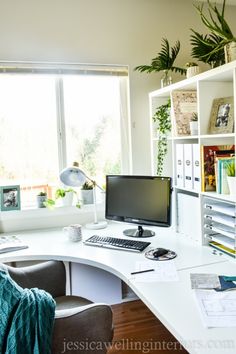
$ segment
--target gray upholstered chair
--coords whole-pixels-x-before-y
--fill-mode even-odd
[[[53,332],[52,353],[57,354],[61,353],[66,354],[76,353],[85,354],[93,354],[97,353],[102,354],[107,353],[106,344],[112,341],[113,334],[112,313],[110,306],[103,304],[96,304],[82,297],[65,295],[66,287],[66,274],[63,262],[57,261],[48,261],[40,264],[18,268],[7,266],[10,275],[14,281],[24,288],[31,288],[36,287],[44,290],[52,295],[56,302],[56,308],[54,328]]]

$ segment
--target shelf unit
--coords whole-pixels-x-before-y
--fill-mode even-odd
[[[163,168],[163,175],[172,177],[173,181],[173,225],[176,231],[183,235],[192,239],[202,245],[209,245],[210,239],[206,237],[205,223],[205,211],[204,206],[206,202],[210,202],[225,205],[231,205],[234,209],[235,215],[236,196],[225,194],[218,194],[215,192],[207,192],[203,191],[201,186],[198,191],[177,185],[177,179],[176,152],[177,144],[195,144],[199,154],[200,162],[200,166],[202,166],[201,151],[201,146],[226,145],[236,145],[236,139],[235,130],[233,133],[215,134],[209,134],[208,130],[213,100],[217,98],[228,97],[232,96],[234,99],[234,128],[236,125],[236,61],[235,61],[207,71],[158,90],[149,93],[149,99],[150,113],[152,174],[156,175],[157,145],[158,140],[156,123],[153,123],[152,117],[158,106],[165,104],[172,95],[172,91],[196,91],[197,95],[198,131],[198,135],[192,135],[176,136],[174,126],[175,126],[174,113],[172,104],[171,111],[172,131],[168,138],[168,151]],[[200,174],[200,187],[202,184],[202,174]],[[235,230],[233,227],[234,239],[236,239]]]

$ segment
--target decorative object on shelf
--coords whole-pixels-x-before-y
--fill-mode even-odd
[[[190,129],[191,135],[198,135],[198,116],[196,112],[194,112],[191,117],[190,120]]]
[[[192,57],[200,61],[210,65],[212,69],[213,68],[219,66],[225,63],[225,58],[224,47],[218,48],[222,38],[212,33],[210,34],[204,35],[200,34],[194,30],[192,29],[190,30],[194,33],[191,36],[191,40],[190,40],[192,47],[192,51],[191,53]],[[217,48],[216,52],[214,50]]]
[[[158,72],[162,71],[163,75],[161,83],[162,87],[163,87],[172,83],[172,79],[170,78],[169,73],[171,71],[180,73],[182,75],[186,73],[186,69],[175,66],[174,67],[174,63],[179,52],[180,48],[180,43],[178,40],[173,47],[170,47],[168,40],[165,38],[162,39],[161,49],[160,53],[153,59],[152,60],[151,65],[142,65],[135,67],[134,71],[135,70],[142,72],[146,72],[149,73],[154,72]]]
[[[227,166],[226,166],[227,178],[229,189],[230,195],[236,195],[236,182],[235,165],[235,157],[229,162],[228,162]]]
[[[216,5],[211,3],[210,0],[207,0],[209,17],[206,16],[203,11],[204,9],[204,4],[202,3],[201,5],[195,6],[199,14],[204,25],[209,29],[211,33],[221,38],[219,45],[212,49],[212,53],[215,53],[223,48],[227,45],[225,52],[227,55],[229,52],[229,56],[226,55],[225,62],[231,61],[236,59],[236,54],[235,45],[229,45],[229,43],[236,42],[236,38],[233,34],[228,23],[225,18],[225,8],[226,0],[223,0],[222,8],[220,12]]]
[[[235,154],[235,146],[233,145],[218,145],[208,146],[202,145],[201,148],[201,170],[202,190],[203,192],[216,191],[216,170],[215,172],[216,158],[219,157],[232,157],[233,154]]]
[[[194,76],[198,74],[199,74],[200,70],[199,65],[194,62],[187,62],[189,63],[185,63],[187,64],[185,65],[187,69],[186,73],[186,77],[189,78]]]
[[[72,206],[73,202],[73,199],[74,195],[77,195],[76,191],[74,189],[70,188],[65,189],[63,188],[58,188],[55,193],[55,198],[53,199],[47,199],[44,203],[45,206],[50,209],[53,210],[56,204],[56,201],[61,200],[63,206]],[[80,208],[80,204],[78,201],[75,207]]]
[[[90,229],[102,229],[108,226],[106,221],[98,221],[97,214],[96,189],[95,191],[96,186],[104,192],[104,190],[93,180],[84,173],[79,167],[79,166],[78,162],[74,162],[72,167],[70,166],[64,169],[60,172],[60,179],[62,183],[68,186],[74,187],[78,187],[82,185],[87,181],[91,182],[93,186],[94,216],[94,222],[92,223],[86,224],[86,227]]]
[[[213,100],[209,124],[209,133],[211,134],[215,134],[232,133],[234,130],[234,110],[233,97],[225,97],[223,98],[217,98]]]
[[[170,98],[167,103],[157,107],[156,111],[152,117],[153,121],[153,122],[157,123],[157,133],[158,137],[157,150],[157,168],[156,173],[159,177],[161,174],[162,176],[164,159],[168,151],[168,147],[167,136],[168,134],[171,130],[171,124],[170,109],[171,105]]]
[[[21,205],[20,204],[20,186],[18,185],[10,185],[8,186],[1,186],[0,189],[0,197],[1,201],[0,206],[0,210],[3,211],[20,210]]]
[[[175,124],[175,134],[178,136],[189,136],[190,134],[190,121],[193,116],[194,113],[197,114],[197,94],[195,90],[190,91],[192,90],[184,91],[186,90],[180,91],[172,91],[171,95],[172,95],[173,110],[174,114]]]
[[[82,185],[81,190],[81,199],[82,197],[83,204],[93,204],[93,183],[88,181],[87,183],[87,181]]]
[[[44,208],[46,207],[45,203],[47,199],[47,193],[45,192],[40,192],[37,196],[37,207],[40,208]]]

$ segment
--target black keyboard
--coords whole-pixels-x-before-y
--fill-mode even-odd
[[[136,252],[142,252],[147,246],[151,244],[150,242],[139,241],[133,240],[129,240],[111,237],[105,237],[94,235],[83,242],[85,243],[83,244],[89,245],[107,248],[123,250],[131,251]]]

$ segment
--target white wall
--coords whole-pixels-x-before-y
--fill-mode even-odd
[[[166,37],[172,45],[178,38],[181,43],[181,51],[176,64],[182,65],[190,59],[190,27],[205,32],[191,0],[35,0],[0,0],[0,60],[11,60],[69,62],[92,63],[128,64],[130,69],[131,108],[133,160],[134,173],[150,173],[148,92],[159,87],[160,74],[142,74],[133,71],[134,67],[141,64],[149,64],[151,59],[159,52],[161,38]],[[226,14],[229,21],[236,30],[235,19],[236,7],[230,7]]]

